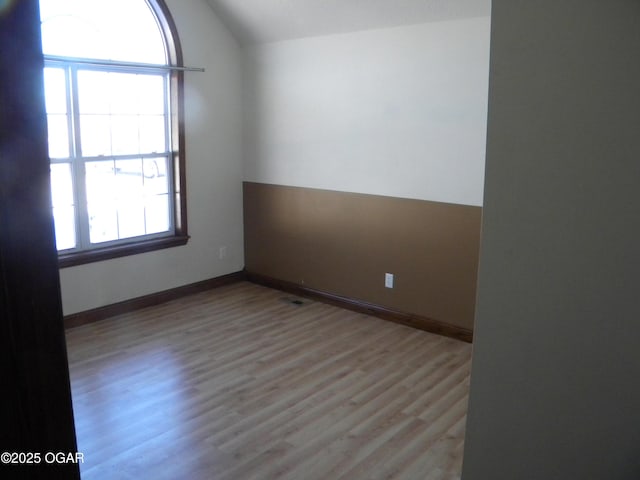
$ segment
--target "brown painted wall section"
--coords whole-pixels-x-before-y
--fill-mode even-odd
[[[389,197],[244,182],[245,259],[247,271],[291,282],[311,288],[367,302],[469,329],[473,327],[480,232],[481,208],[477,207]],[[394,289],[384,288],[385,271],[395,275]]]

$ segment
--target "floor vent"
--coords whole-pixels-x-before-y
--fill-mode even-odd
[[[292,297],[288,297],[281,300],[284,301],[284,302],[295,306],[302,306],[306,304],[306,301],[303,300],[298,298]]]

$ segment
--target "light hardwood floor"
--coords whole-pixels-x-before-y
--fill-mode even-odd
[[[86,459],[81,468],[83,479],[215,479],[226,480],[267,479],[321,480],[344,479],[458,479],[460,475],[467,403],[471,345],[306,299],[301,307],[284,300],[292,297],[282,292],[242,282],[66,331],[78,444]]]

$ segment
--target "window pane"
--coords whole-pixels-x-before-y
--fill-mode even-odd
[[[80,113],[143,114],[149,114],[160,115],[164,114],[165,94],[164,75],[152,74],[137,74],[86,70],[80,69],[78,73],[79,106]]]
[[[121,201],[118,210],[118,216],[119,238],[128,238],[145,234],[144,211],[144,206],[141,201],[133,202]]]
[[[69,158],[69,135],[68,128],[67,107],[66,78],[64,70],[59,68],[44,68],[44,79],[45,97],[48,126],[49,157],[54,158]]]
[[[118,238],[117,215],[117,210],[115,205],[105,202],[99,203],[88,203],[90,238],[91,243],[99,243],[112,240],[116,240]]]
[[[116,185],[115,178],[115,169],[113,161],[104,161],[100,162],[88,162],[85,164],[86,178],[86,185],[87,199],[89,204],[96,204],[104,202],[112,202],[116,199],[115,190]]]
[[[121,238],[144,234],[144,214],[143,210],[144,206],[143,201],[144,191],[143,164],[142,159],[116,161],[116,182],[115,195],[117,199],[119,218],[119,234]]]
[[[48,141],[48,150],[50,158],[69,158],[69,137],[67,116],[58,114],[47,115]]]
[[[138,75],[138,94],[137,98],[138,106],[138,112],[141,114],[153,114],[160,115],[164,114],[164,77],[160,75]]]
[[[118,160],[115,164],[116,166],[117,196],[122,197],[129,193],[140,190],[143,184],[142,179],[142,163],[141,159],[134,159],[130,160]]]
[[[154,16],[145,1],[117,0],[40,0],[40,9],[43,50],[45,54],[64,56],[166,64],[166,57],[164,43]]]
[[[138,125],[138,117],[134,115],[111,115],[111,150],[113,155],[135,154],[140,153]]]
[[[168,195],[157,195],[148,198],[146,202],[145,213],[146,227],[146,231],[148,234],[168,231],[170,226],[169,215],[169,199]]]
[[[110,109],[109,99],[110,93],[110,73],[106,72],[95,71],[79,70],[77,75],[78,83],[78,94],[79,110],[80,114],[110,114]]]
[[[57,250],[63,250],[76,247],[75,218],[75,208],[72,206],[67,206],[65,207],[54,207],[53,212],[55,229],[56,243]]]
[[[111,139],[110,116],[106,115],[80,115],[81,149],[83,156],[107,156],[111,154]]]
[[[166,157],[157,159],[136,159],[112,161],[92,161],[86,163],[87,193],[89,203],[88,207],[90,220],[90,241],[96,243],[168,231],[170,224],[170,208],[168,190],[168,178],[166,174]],[[153,177],[147,177],[146,171],[155,173]],[[145,171],[143,176],[143,164]]]
[[[116,198],[116,185],[114,167],[114,162],[110,161],[104,161],[102,162],[88,162],[85,164],[86,176],[86,186],[88,205],[90,240],[93,244],[118,239]]]
[[[139,143],[140,153],[159,153],[167,151],[165,144],[165,121],[164,116],[155,116],[145,115],[139,117]]]
[[[167,170],[167,158],[148,158],[144,159],[145,195],[152,195],[162,193],[168,193]]]
[[[76,247],[75,216],[75,211],[73,195],[73,186],[71,169],[71,165],[67,163],[61,163],[50,165],[53,212],[57,249],[62,250]]]
[[[78,74],[79,105],[82,137],[82,152],[84,156],[121,155],[143,153],[155,153],[167,151],[164,82],[162,75],[128,74],[80,70]]]
[[[67,163],[50,164],[52,196],[52,203],[54,207],[66,207],[74,204],[73,195],[73,184],[71,170],[71,165]]]
[[[52,68],[48,67],[44,69],[44,83],[45,93],[46,111],[50,114],[54,113],[63,114],[67,113],[66,79],[64,70],[59,68]]]
[[[139,77],[141,75],[121,73],[109,73],[109,86],[105,93],[109,94],[111,114],[138,114],[138,99],[142,92]]]

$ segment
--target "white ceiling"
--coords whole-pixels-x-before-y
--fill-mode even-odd
[[[490,0],[207,0],[217,14],[243,45],[271,42],[296,38],[324,35],[437,21],[486,16],[490,14]]]

